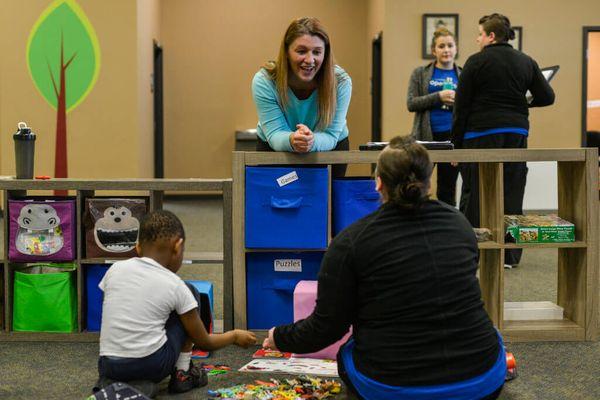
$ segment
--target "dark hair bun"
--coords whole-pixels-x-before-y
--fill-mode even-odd
[[[401,197],[408,203],[417,204],[422,200],[423,192],[422,184],[413,181],[406,184],[400,190],[402,194]]]
[[[508,34],[508,39],[510,40],[514,40],[515,38],[515,30],[513,28],[509,28],[508,31],[509,31]]]

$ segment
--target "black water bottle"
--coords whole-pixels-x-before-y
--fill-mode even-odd
[[[16,179],[33,179],[35,142],[36,136],[27,125],[25,122],[18,122],[18,131],[13,136],[15,143],[15,145]]]

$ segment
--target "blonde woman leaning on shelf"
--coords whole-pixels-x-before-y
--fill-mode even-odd
[[[315,18],[299,18],[291,22],[284,35],[276,61],[268,62],[255,74],[252,84],[252,92],[259,119],[257,130],[258,138],[257,151],[286,151],[300,153],[349,149],[348,132],[346,117],[351,97],[352,83],[348,74],[335,63],[329,36],[320,22]],[[333,169],[333,176],[344,176],[346,165],[335,165]]]
[[[410,79],[407,100],[408,111],[415,112],[412,134],[417,140],[432,141],[445,141],[451,139],[452,118],[455,90],[461,70],[455,63],[457,49],[454,35],[445,28],[439,28],[434,33],[431,45],[432,53],[435,57],[435,61],[427,65],[416,68],[413,72]],[[437,198],[442,201],[452,206],[456,206],[456,182],[458,174],[458,168],[448,163],[439,163],[437,174]]]

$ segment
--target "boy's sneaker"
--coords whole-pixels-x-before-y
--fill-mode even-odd
[[[174,393],[183,393],[191,390],[195,388],[207,385],[208,381],[206,371],[199,367],[194,365],[192,361],[190,361],[190,366],[187,371],[179,370],[175,370],[171,375],[168,387],[169,392]]]

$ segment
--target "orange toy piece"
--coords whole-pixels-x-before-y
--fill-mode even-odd
[[[516,364],[516,360],[513,354],[509,352],[506,352],[506,356],[507,370],[505,378],[505,382],[516,378],[517,376]]]
[[[512,369],[516,368],[516,361],[513,354],[509,352],[506,352],[506,355],[507,369]]]

